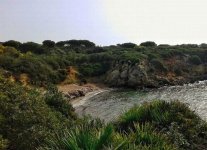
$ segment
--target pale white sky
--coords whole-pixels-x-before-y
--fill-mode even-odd
[[[42,40],[49,39],[56,41],[72,39],[88,39],[100,45],[107,45],[128,42],[133,42],[138,44],[141,42],[150,40],[159,43],[177,44],[186,43],[207,43],[207,0],[37,0],[33,1],[23,0],[0,0],[0,41],[4,41],[12,39],[22,41],[22,42],[29,41],[41,42]]]

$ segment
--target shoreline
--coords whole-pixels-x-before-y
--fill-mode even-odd
[[[102,84],[91,83],[83,84],[85,85],[71,84],[59,85],[57,86],[59,91],[63,93],[68,99],[71,104],[74,108],[76,108],[86,103],[88,99],[92,98],[92,97],[104,92],[108,91],[117,90],[132,90],[136,91],[139,90],[144,91],[151,92],[155,90],[161,90],[167,87],[173,87],[180,86],[178,87],[185,86],[194,84],[198,84],[203,81],[207,81],[207,80],[200,80],[202,81],[197,81],[193,82],[185,83],[181,85],[180,84],[176,85],[167,85],[156,88],[146,88],[138,89],[123,87],[115,88],[111,88],[107,86]],[[77,97],[71,98],[71,99],[66,95],[76,93],[78,92],[82,92],[84,94],[82,95],[77,95]]]
[[[107,91],[109,89],[106,85],[100,84],[90,83],[86,83],[88,84],[81,85],[75,84],[71,84],[59,85],[57,86],[59,91],[62,92],[72,105],[74,108],[80,106],[85,103],[88,99],[100,93]]]
[[[94,118],[100,118],[106,121],[107,122],[117,117],[119,113],[121,114],[120,110],[125,110],[136,105],[138,105],[146,101],[150,101],[158,99],[170,102],[171,101],[178,100],[183,103],[187,104],[191,110],[196,112],[202,119],[202,120],[206,120],[207,119],[204,111],[206,104],[205,100],[206,98],[204,94],[205,94],[205,88],[207,84],[207,80],[203,80],[205,81],[200,81],[192,83],[185,84],[182,86],[178,85],[174,86],[163,86],[163,87],[152,90],[152,89],[147,92],[148,94],[143,96],[142,98],[141,94],[138,98],[138,100],[134,100],[135,96],[131,98],[128,97],[127,100],[123,97],[119,97],[122,99],[116,99],[116,96],[115,98],[116,100],[111,99],[109,95],[108,96],[108,91],[114,91],[118,90],[119,91],[120,89],[101,88],[88,93],[84,96],[70,101],[72,105],[75,109],[75,112],[81,117],[85,115],[90,115]],[[202,95],[201,94],[204,96],[204,101],[198,98]],[[120,90],[125,91],[126,89],[123,88]],[[112,118],[110,114],[116,114],[113,116]],[[95,101],[93,97],[97,97]],[[131,89],[131,90],[136,91],[138,90],[135,90]],[[193,90],[195,92],[190,92]],[[122,94],[123,92],[119,93]],[[130,89],[129,92],[131,92]]]
[[[106,89],[100,89],[90,92],[86,93],[86,95],[81,97],[79,97],[70,101],[71,105],[75,108],[80,107],[78,106],[84,105],[87,101],[88,100],[93,97],[97,95],[106,91],[109,91]]]

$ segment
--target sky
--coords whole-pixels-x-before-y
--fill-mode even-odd
[[[56,41],[75,39],[86,39],[94,42],[98,45],[114,45],[119,43],[132,42],[138,44],[145,41],[154,41],[159,44],[172,44],[193,43],[198,44],[203,43],[207,43],[207,0],[0,0],[0,41],[15,40],[22,42],[32,41],[40,43],[44,40],[51,40]]]

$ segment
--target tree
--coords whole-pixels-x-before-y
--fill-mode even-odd
[[[183,44],[181,45],[180,46],[180,47],[187,48],[198,48],[198,45],[196,44]]]
[[[202,63],[200,57],[196,55],[193,55],[189,58],[189,62],[195,65],[198,65]]]
[[[17,49],[21,46],[22,43],[18,42],[19,41],[10,40],[5,42],[4,41],[3,46],[8,46],[13,47]]]
[[[50,47],[51,47],[51,48],[55,46],[55,42],[50,40],[45,40],[42,42],[43,46]]]
[[[150,47],[154,47],[158,45],[154,42],[152,41],[147,41],[142,43],[141,42],[140,46]]]
[[[87,40],[79,40],[80,44],[83,45],[88,48],[90,47],[94,47],[96,45],[92,42]]]
[[[61,47],[63,47],[66,43],[66,41],[60,41],[56,43],[56,46]]]
[[[69,40],[67,41],[60,41],[56,43],[56,46],[61,47],[67,46],[74,47],[84,47],[88,48],[95,47],[95,43],[92,42],[87,40]]]
[[[120,47],[129,48],[133,48],[137,45],[133,43],[122,43],[124,44],[119,44]]]
[[[23,43],[20,47],[20,50],[25,53],[29,51],[32,51],[30,52],[41,54],[42,52],[41,45],[37,43],[31,42],[25,42],[27,43]]]
[[[199,47],[203,48],[207,48],[207,44],[205,43],[203,43],[199,45],[201,46]]]
[[[96,45],[94,43],[87,40],[70,40],[65,43],[69,45],[69,46],[78,47],[80,46],[88,48],[93,47]]]

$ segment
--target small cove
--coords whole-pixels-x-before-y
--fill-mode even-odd
[[[104,120],[107,122],[114,120],[120,115],[135,105],[139,105],[145,102],[149,102],[153,100],[158,100],[156,99],[168,101],[178,100],[189,105],[189,107],[199,115],[203,120],[207,120],[207,81],[200,81],[192,84],[187,84],[180,86],[168,86],[162,87],[158,89],[153,89],[144,91],[140,90],[130,90],[118,89],[120,90],[109,89],[98,91],[90,94],[82,99],[76,100],[73,104],[79,116],[90,115],[94,118],[99,118]]]

